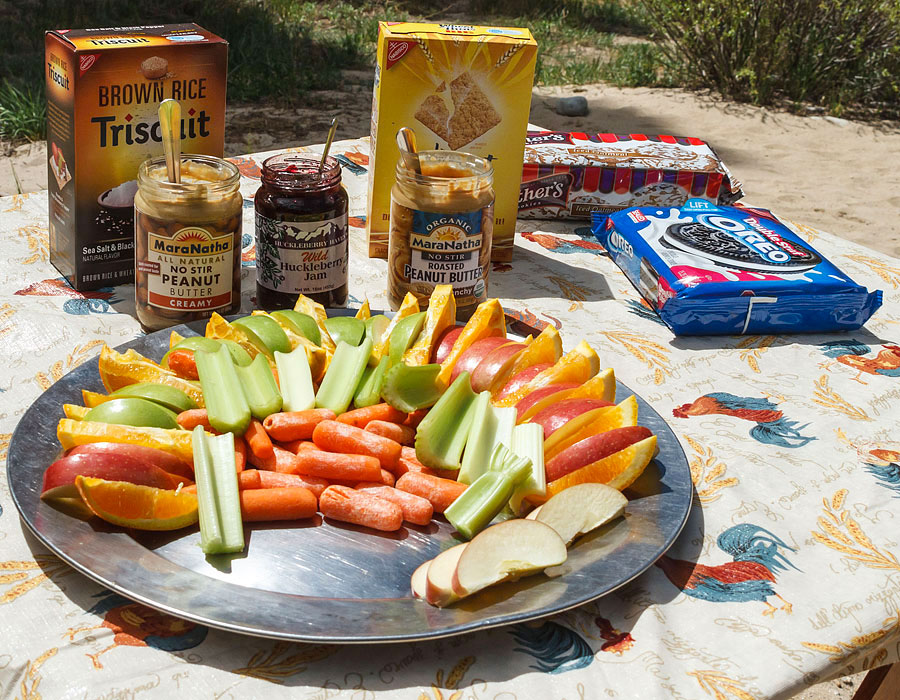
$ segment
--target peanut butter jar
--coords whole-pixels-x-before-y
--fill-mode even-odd
[[[240,177],[238,170],[232,163],[212,156],[182,155],[180,184],[169,182],[164,157],[147,160],[140,166],[137,179],[138,191],[135,197],[135,289],[137,318],[145,330],[152,331],[208,317],[215,311],[223,315],[237,312],[241,306],[240,281],[241,255],[242,200],[239,190]]]
[[[459,321],[467,319],[478,304],[487,299],[494,217],[493,167],[486,159],[456,151],[424,151],[419,153],[421,174],[406,168],[402,160],[397,164],[396,179],[391,192],[388,292],[390,306],[396,311],[407,292],[412,292],[425,306],[434,287],[439,284],[449,284],[453,287]]]

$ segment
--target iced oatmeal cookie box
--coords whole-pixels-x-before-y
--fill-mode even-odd
[[[523,171],[519,194],[518,217],[537,219],[589,219],[593,212],[608,213],[636,206],[681,206],[690,198],[704,199],[714,204],[731,204],[742,196],[740,183],[734,180],[725,165],[710,145],[701,139],[658,135],[630,134],[529,131],[526,138]]]
[[[399,127],[407,126],[416,133],[418,150],[457,150],[487,159],[494,168],[495,203],[492,260],[511,260],[521,171],[536,56],[536,42],[528,29],[445,24],[381,22],[379,33],[371,131],[371,154],[367,222],[368,248],[370,257],[387,257],[391,192],[399,152],[395,137]]]

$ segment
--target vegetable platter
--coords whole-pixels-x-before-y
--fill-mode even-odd
[[[619,382],[604,390],[616,404],[598,403],[564,417],[537,408],[528,414],[531,436],[498,448],[496,424],[504,387],[521,420],[528,391],[516,391],[513,368],[529,347],[535,359],[547,359],[534,343],[554,332],[523,338],[507,334],[499,303],[454,332],[441,364],[432,364],[442,337],[452,336],[452,321],[433,327],[439,304],[426,313],[408,305],[390,318],[362,311],[328,310],[305,309],[322,329],[321,337],[285,322],[292,343],[273,352],[255,352],[248,339],[278,343],[244,318],[193,324],[141,337],[75,369],[45,392],[27,411],[9,445],[8,474],[13,498],[27,527],[58,556],[99,583],[142,603],[213,627],[274,638],[341,643],[427,639],[534,619],[586,603],[622,585],[646,570],[674,542],[686,519],[693,494],[687,462],[675,435],[657,413]],[[141,522],[147,505],[124,511],[118,481],[84,476],[48,484],[47,466],[61,458],[60,443],[76,452],[104,451],[104,436],[77,437],[85,430],[131,429],[116,422],[149,426],[177,438],[164,449],[194,466],[176,486],[138,487],[141,497],[154,496],[153,519]],[[591,483],[603,458],[581,468],[572,458],[546,462],[549,483],[536,484],[534,434],[542,433],[544,449],[552,457],[583,443],[594,425],[633,403],[641,424],[655,436],[656,455],[623,493]],[[404,416],[385,428],[388,435],[416,446],[405,448],[408,467],[399,469],[376,450],[383,475],[346,473],[321,485],[316,465],[356,463],[371,471],[372,455],[345,460],[343,418],[359,404],[385,413],[384,397]],[[195,394],[210,412],[193,426],[184,422],[197,412],[154,387],[142,388],[141,357],[187,376],[198,371],[200,381],[183,380],[186,395]],[[267,495],[255,505],[268,480],[306,479],[315,494],[287,506],[282,520],[260,523],[284,505]],[[426,488],[408,509],[402,480],[424,475],[459,482],[462,496],[444,503]],[[259,424],[291,460],[306,448],[323,453],[285,468],[259,459],[253,426]],[[596,489],[609,511],[585,536],[558,513],[580,507]],[[334,413],[318,419],[312,439],[284,441],[297,426],[288,419],[300,405]],[[311,397],[285,383],[297,370],[284,357],[302,344],[313,384]],[[199,351],[203,334],[242,341],[222,352]],[[469,372],[451,365],[467,363],[466,348],[494,336],[503,338],[469,361]],[[510,566],[500,552],[518,544],[534,561]],[[178,348],[195,347],[196,369],[179,367]],[[542,368],[523,382],[563,384]],[[70,453],[61,461],[71,469],[98,461]],[[235,441],[255,444],[245,465],[234,451]],[[569,382],[569,395],[591,379],[602,374],[594,362],[581,384]],[[138,398],[169,408],[165,416],[139,402],[115,400]],[[479,377],[478,366],[493,352],[494,368]],[[558,348],[545,367],[556,368],[567,355]],[[371,519],[371,506],[386,502],[385,515]],[[361,509],[346,506],[359,492],[366,495]],[[236,377],[210,383],[210,377],[233,372]],[[391,432],[406,422],[412,435]]]

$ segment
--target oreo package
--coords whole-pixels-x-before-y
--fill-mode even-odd
[[[850,279],[767,210],[715,205],[703,199],[691,199],[682,208],[636,207],[609,215],[593,214],[593,232],[640,293],[676,335],[802,333],[853,330],[863,325],[882,304],[882,291],[870,292]]]

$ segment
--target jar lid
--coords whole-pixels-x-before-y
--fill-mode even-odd
[[[263,162],[261,179],[263,183],[281,189],[305,191],[312,192],[333,187],[341,181],[341,166],[338,160],[332,156],[327,157],[320,175],[319,170],[322,158],[314,154],[283,153],[269,157]]]

